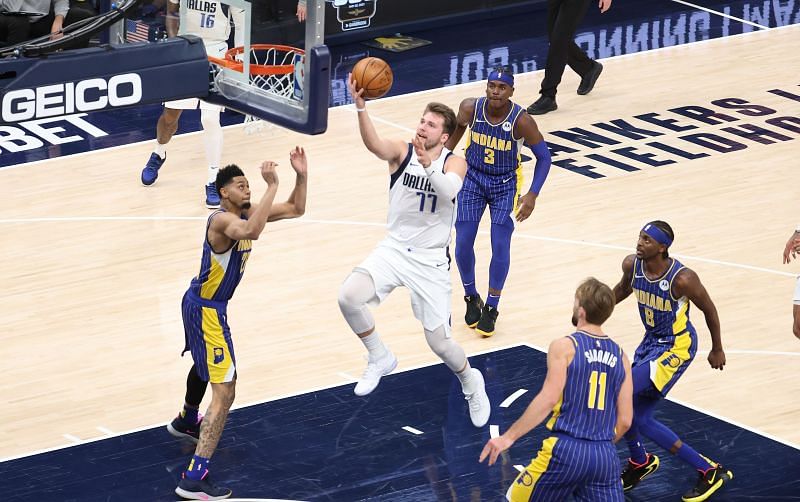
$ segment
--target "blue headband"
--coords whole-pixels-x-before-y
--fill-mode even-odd
[[[652,224],[647,224],[643,227],[642,231],[651,237],[659,243],[669,247],[673,242],[666,232],[656,226]]]
[[[490,72],[487,81],[499,81],[503,82],[512,87],[514,87],[514,79],[513,75],[503,72],[495,70]]]

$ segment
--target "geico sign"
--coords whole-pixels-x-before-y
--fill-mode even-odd
[[[9,91],[2,97],[2,122],[15,122],[82,112],[99,110],[109,107],[117,107],[136,104],[142,99],[142,85],[140,76],[134,72],[112,76],[108,79],[98,78]]]

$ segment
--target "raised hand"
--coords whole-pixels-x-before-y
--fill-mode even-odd
[[[348,85],[349,91],[353,98],[354,103],[356,107],[361,109],[365,108],[365,100],[362,96],[364,89],[356,89],[356,83],[351,72],[348,75]]]
[[[264,161],[260,168],[262,177],[268,185],[277,185],[279,182],[278,176],[276,170],[277,163],[272,161]]]
[[[306,176],[307,172],[307,158],[304,150],[302,147],[296,146],[290,153],[290,162],[292,167],[298,175]]]

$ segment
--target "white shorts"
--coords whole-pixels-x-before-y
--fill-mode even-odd
[[[164,102],[164,107],[176,110],[193,110],[198,108],[198,104],[201,110],[222,111],[224,107],[205,102],[197,98],[188,98],[184,99]],[[217,43],[210,43],[205,45],[207,54],[219,58],[224,58],[225,53],[228,49],[227,42],[219,42]]]
[[[383,240],[361,264],[354,269],[368,273],[374,281],[377,299],[372,305],[378,305],[397,287],[405,285],[410,291],[412,309],[416,318],[421,321],[426,330],[433,331],[444,324],[446,336],[450,337],[451,300],[452,290],[450,274],[450,260],[446,248],[432,249],[421,249],[404,247],[392,241]]]
[[[796,305],[800,305],[800,276],[798,276],[795,287],[793,298],[793,304]]]

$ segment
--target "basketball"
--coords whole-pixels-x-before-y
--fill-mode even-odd
[[[366,99],[372,99],[384,96],[390,89],[393,83],[393,72],[387,63],[382,59],[375,57],[366,57],[357,62],[352,71],[352,75],[355,81],[356,89],[365,89],[361,96]]]

